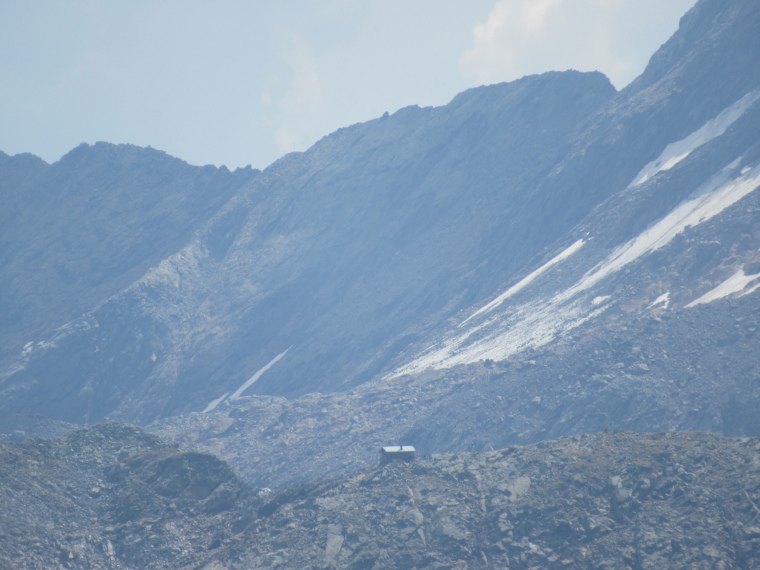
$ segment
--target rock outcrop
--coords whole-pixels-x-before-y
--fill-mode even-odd
[[[759,568],[760,560],[760,443],[757,439],[729,440],[702,433],[636,435],[622,432],[570,438],[479,454],[434,455],[410,465],[398,463],[363,472],[284,504],[261,522],[257,543],[229,568],[307,567],[372,568]]]
[[[254,506],[249,487],[239,481],[226,464],[211,455],[183,451],[138,428],[116,424],[105,425],[74,432],[63,438],[54,440],[31,439],[22,443],[0,442],[0,565],[4,568],[183,568],[199,564],[211,552],[234,541],[235,525],[248,518]]]
[[[20,443],[0,442],[0,564],[4,568],[228,569],[273,568],[516,568],[760,568],[760,439],[728,439],[700,432],[643,435],[623,432],[573,437],[488,452],[419,457],[415,462],[366,465],[356,474],[273,490],[252,488],[238,480],[228,466],[214,456],[183,451],[135,427],[105,424],[53,440],[31,440]]]

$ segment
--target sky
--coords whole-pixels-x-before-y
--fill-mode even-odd
[[[642,72],[651,54],[675,32],[680,18],[696,0],[283,0],[129,0],[0,0],[0,150],[11,155],[28,151],[52,163],[81,143],[102,141],[151,146],[198,165],[263,168],[290,151],[302,151],[334,130],[412,105],[442,106],[466,88],[517,79],[523,76],[553,70],[603,71],[620,90]]]

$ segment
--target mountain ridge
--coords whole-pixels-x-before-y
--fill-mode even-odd
[[[444,379],[445,398],[454,398],[453,380],[486,387],[493,366],[505,372],[499,396],[518,390],[514,422],[495,410],[483,435],[451,435],[458,445],[481,446],[508,426],[513,441],[527,443],[571,424],[597,430],[604,426],[581,418],[584,405],[611,405],[636,393],[637,378],[642,379],[642,399],[614,421],[647,429],[681,428],[689,422],[719,430],[744,393],[754,393],[753,308],[756,254],[760,241],[756,219],[760,69],[755,59],[760,13],[750,2],[702,0],[682,19],[681,28],[654,56],[643,75],[620,93],[599,73],[555,72],[464,92],[440,108],[410,108],[330,134],[306,152],[286,156],[206,208],[181,249],[147,268],[142,276],[65,326],[30,344],[2,373],[3,409],[78,423],[112,420],[203,425],[202,411],[248,413],[247,402],[277,402],[283,396],[311,411],[309,400],[343,401],[348,418],[366,413],[357,396],[380,387],[376,396],[402,400],[431,378]],[[687,353],[680,340],[687,322],[697,330],[685,335],[701,348],[715,378],[688,366],[688,375],[653,350],[648,360],[622,358],[604,336],[614,334],[630,348],[649,343],[651,333],[675,352]],[[445,446],[446,425],[422,424],[434,413],[432,404],[403,426],[422,440]],[[556,401],[551,374],[563,375],[570,417],[563,425],[562,405],[528,414],[533,400]],[[695,418],[657,418],[645,408],[657,399],[662,394],[680,411],[700,402]],[[724,362],[708,333],[714,327],[737,341],[736,358],[747,363]],[[731,323],[714,305],[686,307],[721,286],[730,299],[711,293],[719,307],[747,311],[746,321]],[[516,370],[531,360],[553,362],[527,387]],[[571,354],[574,340],[588,338],[575,354],[588,368],[557,364],[557,354]],[[704,390],[701,398],[678,382],[690,374]],[[381,417],[369,424],[399,436]],[[752,421],[742,420],[735,429],[754,435]],[[273,449],[273,462],[287,462],[287,452]],[[472,416],[450,399],[451,413]],[[306,427],[294,431],[308,440]]]
[[[364,325],[371,314],[379,308],[374,308],[368,313],[364,306],[365,290],[371,290],[377,288],[379,284],[377,279],[381,278],[384,282],[382,286],[387,290],[383,292],[379,291],[375,294],[385,297],[384,305],[393,304],[394,299],[403,299],[406,305],[412,303],[418,305],[422,302],[423,306],[433,300],[428,301],[424,299],[430,295],[419,285],[414,285],[414,278],[411,273],[413,264],[417,265],[422,263],[431,268],[429,271],[442,271],[431,266],[437,263],[441,263],[445,258],[441,258],[440,249],[437,253],[434,247],[434,242],[445,236],[444,229],[436,218],[440,215],[434,212],[443,213],[447,211],[452,215],[461,219],[467,210],[458,211],[445,203],[451,199],[439,194],[435,199],[440,205],[432,204],[432,212],[428,204],[429,198],[437,187],[435,182],[447,177],[455,179],[455,188],[458,193],[466,192],[470,183],[459,174],[449,176],[431,169],[431,165],[426,165],[426,160],[440,161],[443,159],[435,154],[428,156],[435,157],[426,159],[424,155],[420,158],[420,162],[411,161],[411,166],[417,170],[418,174],[405,170],[397,171],[390,169],[382,162],[377,167],[373,166],[370,159],[368,168],[381,169],[375,173],[371,171],[374,177],[380,176],[379,181],[373,182],[376,194],[375,202],[369,201],[369,195],[357,196],[355,190],[355,183],[353,178],[346,179],[340,171],[336,171],[336,166],[327,167],[325,171],[317,170],[317,177],[329,176],[327,181],[319,183],[323,193],[327,191],[330,202],[325,203],[324,199],[317,196],[318,205],[315,205],[313,198],[297,189],[289,190],[280,182],[282,169],[292,165],[307,164],[300,167],[305,174],[299,174],[298,170],[290,174],[296,180],[306,178],[307,182],[314,179],[311,173],[315,166],[307,166],[315,162],[317,168],[321,168],[325,160],[324,154],[328,148],[335,145],[338,140],[342,141],[348,137],[348,142],[342,142],[340,148],[355,148],[353,154],[358,156],[348,159],[348,164],[355,162],[362,163],[368,161],[359,153],[373,152],[373,148],[382,143],[367,141],[366,136],[360,133],[370,127],[364,126],[355,126],[355,127],[338,132],[333,139],[326,138],[311,151],[304,154],[287,158],[265,171],[258,179],[258,183],[248,191],[244,191],[241,195],[235,198],[226,209],[230,213],[218,218],[218,227],[203,235],[186,249],[186,253],[176,256],[176,261],[166,261],[161,267],[169,270],[171,274],[185,275],[184,279],[190,289],[187,301],[181,299],[182,291],[178,299],[171,302],[178,306],[188,302],[192,305],[194,303],[193,298],[197,294],[190,292],[194,286],[198,288],[197,295],[206,296],[210,307],[217,303],[216,308],[212,310],[219,315],[229,315],[222,327],[228,329],[233,329],[243,327],[238,334],[239,341],[233,340],[231,348],[221,348],[225,353],[223,359],[232,359],[238,363],[232,362],[224,367],[232,366],[233,370],[226,369],[224,373],[226,378],[232,372],[240,378],[239,384],[243,382],[245,378],[240,372],[235,372],[235,368],[241,368],[241,364],[245,365],[246,359],[243,352],[247,350],[239,343],[244,342],[255,347],[260,343],[264,343],[259,350],[265,349],[267,344],[273,344],[270,354],[259,360],[259,364],[254,367],[249,368],[248,376],[287,347],[295,344],[296,348],[289,358],[298,357],[297,351],[302,348],[302,343],[294,342],[299,338],[280,338],[295,326],[301,329],[302,325],[298,322],[293,321],[292,310],[294,303],[296,307],[307,290],[314,290],[314,284],[325,283],[326,288],[320,294],[317,287],[317,306],[303,307],[307,314],[311,311],[312,319],[317,319],[311,326],[313,330],[311,334],[323,337],[331,334],[340,335],[335,326],[345,329],[345,324],[330,325],[324,318],[330,318],[328,312],[338,294],[345,299],[351,299],[350,304],[343,311],[342,319],[353,319],[351,326],[355,333],[359,331],[356,327]],[[531,105],[536,106],[543,99],[534,97],[536,90],[540,91],[542,84],[559,82],[579,90],[579,94],[584,93],[585,85],[589,84],[593,85],[592,93],[598,92],[600,95],[582,96],[576,100],[574,112],[578,118],[585,114],[587,109],[596,105],[599,99],[610,95],[614,90],[606,79],[597,74],[584,75],[575,72],[567,74],[552,74],[543,78],[529,78],[523,81],[508,85],[494,88],[506,92],[512,99],[508,99],[501,105],[513,106],[517,103],[532,101]],[[405,185],[400,186],[400,190],[409,188],[416,189],[413,193],[406,192],[402,194],[396,193],[399,198],[411,207],[411,215],[406,213],[407,221],[397,218],[390,226],[386,226],[384,218],[380,216],[380,212],[387,212],[388,208],[398,208],[393,203],[394,198],[384,195],[388,190],[403,180]],[[223,287],[226,291],[230,285],[234,285],[239,281],[240,287],[233,293],[233,297],[241,297],[234,313],[224,306],[229,303],[230,296],[226,295],[217,301],[214,298],[216,285],[211,285],[219,274],[219,263],[226,264],[234,270],[226,272],[229,277]],[[493,128],[488,126],[470,112],[466,110],[464,116],[458,120],[462,122],[463,128],[458,138],[460,146],[470,144],[470,135],[468,129],[475,129],[474,133],[479,133],[485,128],[489,128],[495,132],[495,137],[500,133]],[[282,332],[276,333],[277,329],[267,332],[264,338],[261,334],[251,330],[249,325],[242,324],[240,309],[244,312],[252,310],[245,307],[252,305],[253,314],[244,318],[266,323],[273,323],[284,319],[286,323]],[[147,286],[146,293],[153,287],[152,283],[156,283],[160,289],[155,294],[156,299],[161,301],[162,308],[168,305],[161,295],[177,296],[171,292],[173,286],[171,283],[155,282],[156,277],[164,270],[156,268],[143,279],[142,283]],[[365,258],[374,258],[381,267],[381,272],[376,278],[371,274],[365,276],[356,273],[355,267]],[[387,123],[392,126],[386,128],[394,129],[393,125],[397,122],[405,123],[410,112],[415,116],[419,112],[406,110],[386,119],[377,121],[372,126]],[[322,357],[324,363],[320,366],[329,366],[328,371],[336,366],[327,362],[339,362],[346,359],[345,342],[339,349],[343,356],[333,355],[329,357]],[[223,379],[213,370],[190,372],[190,377],[187,381],[193,384],[198,384],[197,375],[209,376],[209,374],[218,381]],[[521,168],[522,160],[518,155],[507,164],[499,166],[498,172],[510,171]],[[170,323],[160,322],[165,318],[160,316],[165,309],[157,307],[154,309],[146,308],[159,318],[154,326],[160,329],[167,326],[172,327]],[[387,156],[389,160],[396,160],[394,157],[403,151],[397,144],[386,148],[380,156]],[[565,115],[569,112],[566,108],[560,109],[554,108],[549,103],[546,111],[538,109],[533,113],[550,113]],[[365,340],[361,350],[373,352],[376,341],[372,341],[371,334],[377,335],[380,331],[373,333],[369,331],[370,338]],[[534,137],[538,146],[544,146],[538,141],[551,141],[557,138],[548,133],[539,133]],[[399,247],[403,247],[409,252],[408,259],[400,259],[394,261],[394,252]],[[433,121],[426,132],[439,132],[448,128],[446,123],[436,126],[433,114]],[[465,206],[469,209],[476,208],[476,212],[485,212],[487,201],[483,201]],[[525,119],[517,115],[506,115],[504,119],[508,124],[515,121],[520,121],[524,123]],[[461,243],[471,250],[480,247],[472,238],[465,238],[468,240]],[[314,212],[330,212],[330,207],[334,208],[335,212],[327,215],[332,217],[314,219]],[[445,172],[453,172],[461,169],[454,160],[453,164],[445,165]],[[204,347],[198,347],[198,350],[206,351],[213,350],[213,338],[208,338],[212,343],[204,342]],[[456,108],[449,111],[445,109],[431,112],[418,111],[427,117],[432,112],[439,114],[453,112]],[[227,236],[224,246],[215,245],[217,238],[212,236]],[[363,311],[361,323],[351,316],[356,310]],[[459,199],[455,193],[452,197],[458,199],[463,205],[470,201],[464,193]],[[271,297],[265,306],[257,300],[263,294]],[[219,396],[232,387],[230,386],[217,395],[210,394],[205,398],[207,402]],[[446,286],[450,288],[453,284],[454,274],[449,269],[446,280],[452,283]],[[297,373],[298,369],[306,364],[306,360],[301,363],[295,362],[295,367],[289,374]],[[479,192],[493,192],[496,188],[481,185]],[[526,140],[522,140],[519,146],[525,152],[530,152]],[[390,320],[386,319],[387,324],[381,325],[386,328],[390,326],[397,329],[399,325]],[[114,372],[103,370],[97,373],[102,376],[115,376]],[[254,285],[250,283],[250,277],[253,273],[261,284]],[[123,331],[134,326],[128,322],[117,327]],[[134,344],[134,340],[127,338],[120,341],[125,346]],[[490,232],[497,231],[498,227],[493,220],[488,225],[494,229],[486,229]],[[249,300],[240,295],[249,289],[253,295]],[[455,236],[444,237],[452,246],[456,243]],[[203,277],[204,266],[214,274],[209,277]],[[284,281],[274,283],[275,288],[271,289],[272,285],[267,285],[267,281],[273,279]],[[329,283],[324,280],[333,278],[330,275],[335,275],[338,280],[335,284]],[[82,352],[80,348],[75,349],[71,348],[66,350],[68,354]],[[405,137],[406,129],[392,136],[396,138]],[[470,150],[470,159],[480,161],[484,158],[479,155],[473,156]],[[404,336],[409,337],[410,332],[395,340],[390,339],[392,344],[403,340]],[[320,362],[319,356],[317,360],[311,360],[309,366],[312,367]],[[357,136],[364,140],[364,146],[356,144]],[[265,377],[259,385],[265,387],[267,386],[268,377]],[[568,126],[559,125],[554,127],[567,132]],[[520,232],[515,228],[510,230],[512,235],[519,236]],[[94,322],[100,323],[98,329],[102,324],[102,317],[95,317]],[[424,148],[436,148],[434,143],[428,142]],[[179,339],[185,334],[181,328],[176,334]],[[223,251],[223,258],[219,261],[214,261],[214,256],[219,256]],[[245,269],[239,277],[235,273],[241,271],[247,264],[251,269]],[[514,137],[508,137],[515,149],[517,150]],[[87,368],[91,367],[91,361],[86,364],[79,365],[73,364],[78,367],[83,366]],[[159,365],[174,366],[171,362],[159,362]],[[424,179],[429,176],[430,172],[435,178],[429,182]],[[390,266],[390,273],[382,268],[384,263]],[[160,338],[157,342],[165,345],[168,339]],[[335,328],[332,333],[326,332],[325,326]],[[146,356],[150,357],[153,352],[159,356],[159,351],[151,350]],[[336,258],[331,249],[340,252],[340,257]],[[146,314],[144,318],[155,321],[155,317]],[[479,169],[483,172],[489,172],[488,165]],[[38,368],[33,374],[40,376],[43,372]],[[375,228],[372,233],[368,233],[368,224]],[[85,327],[79,330],[92,330],[90,326],[83,323]],[[464,260],[468,254],[463,251],[459,255]],[[451,156],[457,156],[457,152],[450,148],[447,152],[455,154]],[[486,150],[490,147],[480,142],[481,148]],[[323,236],[321,243],[313,239],[319,236]],[[417,244],[414,249],[410,249],[409,242]],[[193,313],[198,313],[197,308],[187,310]],[[366,236],[360,240],[356,240],[359,234]],[[59,363],[55,368],[60,373],[61,367]],[[381,208],[377,213],[373,213],[374,208]],[[318,347],[306,349],[321,351]],[[270,189],[275,187],[283,189],[278,191]],[[561,141],[551,143],[556,147]],[[414,180],[416,175],[417,184],[408,181]],[[140,285],[135,291],[143,291]],[[175,375],[177,372],[161,372]],[[296,254],[295,246],[301,248]],[[274,339],[269,341],[263,340],[267,337]],[[527,240],[529,237],[521,237],[520,240]],[[367,235],[372,236],[368,242],[366,238]],[[501,97],[496,102],[500,102],[505,98]],[[291,212],[284,217],[283,212]],[[389,296],[389,288],[394,296]],[[282,297],[282,301],[278,301],[278,295]],[[314,340],[309,340],[309,344],[314,344]],[[367,337],[368,333],[364,332],[362,336]],[[116,375],[123,375],[123,372],[117,372]],[[520,184],[529,184],[527,180]],[[464,228],[457,230],[461,234]],[[138,307],[144,301],[138,301]],[[278,369],[274,369],[271,373],[276,373]],[[365,379],[369,378],[369,374],[365,374]],[[253,338],[245,339],[252,334]],[[181,376],[178,382],[183,383]],[[407,142],[407,146],[415,143]],[[406,272],[402,276],[399,271]],[[63,340],[59,335],[59,343]],[[410,309],[405,307],[407,314]],[[448,164],[448,158],[443,164]],[[137,404],[143,409],[143,404]],[[412,121],[419,120],[411,117]],[[336,220],[335,215],[341,216]],[[494,172],[488,176],[495,176]],[[256,294],[257,289],[262,292]],[[262,308],[255,308],[260,304]],[[510,257],[504,260],[509,262]],[[130,304],[135,301],[126,301]],[[251,256],[253,250],[255,257]],[[341,289],[346,292],[341,294]],[[462,246],[456,246],[461,250]],[[321,248],[315,250],[315,246]],[[71,417],[59,419],[71,419]],[[342,163],[338,160],[337,165]],[[337,260],[338,265],[334,266]],[[553,123],[549,121],[547,125]],[[416,154],[421,154],[418,150]],[[382,174],[388,172],[392,174]],[[323,257],[328,254],[328,258]],[[139,293],[144,297],[144,293]],[[222,303],[221,308],[218,303]],[[282,315],[277,314],[282,311]],[[236,343],[241,346],[236,347]],[[334,371],[331,376],[335,376]],[[233,249],[228,248],[232,245]],[[126,299],[123,295],[121,298]],[[247,209],[248,213],[244,213]]]

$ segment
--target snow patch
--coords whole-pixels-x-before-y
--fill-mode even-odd
[[[222,396],[214,400],[212,400],[202,412],[203,413],[207,413],[213,411],[220,403],[226,399],[230,392],[227,392]]]
[[[668,145],[657,159],[647,164],[632,181],[629,187],[633,187],[645,182],[660,172],[668,170],[672,168],[688,156],[699,147],[720,136],[750,108],[760,97],[760,91],[752,91],[727,108],[692,134],[681,140]]]
[[[254,383],[268,370],[288,353],[291,347],[290,347],[278,355],[267,364],[259,370],[250,378],[244,383],[230,396],[230,400],[234,400],[239,398],[245,390],[249,388]]]
[[[748,275],[744,272],[744,269],[741,269],[726,280],[710,291],[688,304],[685,308],[693,307],[702,304],[706,304],[726,297],[732,294],[737,293],[742,291],[754,281],[760,278],[760,273]],[[748,294],[755,290],[760,284],[759,282],[744,294]]]
[[[292,347],[292,346],[271,360],[270,362],[260,369],[236,390],[229,398],[230,401],[235,400],[240,398],[243,392],[249,388],[253,384],[269,369],[286,355]],[[210,402],[203,411],[202,413],[207,413],[212,411],[218,407],[223,401],[228,398],[229,391],[222,396]]]
[[[470,331],[457,337],[446,339],[441,345],[433,346],[409,364],[390,374],[388,378],[420,372],[428,368],[441,369],[488,359],[503,360],[514,354],[530,348],[537,348],[551,342],[559,335],[568,332],[605,311],[611,305],[604,305],[588,313],[588,305],[579,300],[558,302],[556,296],[548,301],[540,301],[523,304],[506,314],[502,315],[500,320],[494,319],[491,333],[471,343],[467,343],[475,332],[479,332],[485,327],[477,327],[476,331]]]
[[[670,292],[667,292],[661,295],[650,304],[648,308],[653,308],[662,305],[663,310],[669,308],[670,298]]]
[[[459,326],[461,326],[477,316],[491,311],[518,292],[526,287],[542,274],[553,266],[569,257],[580,249],[584,245],[585,241],[582,238],[571,245],[556,256],[511,287],[505,292],[469,317],[462,322]]]
[[[589,272],[575,285],[566,291],[561,297],[570,298],[582,291],[587,290],[605,278],[621,269],[632,262],[663,247],[679,234],[689,227],[694,227],[712,218],[755,190],[760,186],[760,166],[752,169],[745,174],[731,180],[726,180],[731,172],[737,168],[740,158],[727,167],[703,187],[696,198],[684,202],[658,222],[625,244],[619,247],[606,259]]]

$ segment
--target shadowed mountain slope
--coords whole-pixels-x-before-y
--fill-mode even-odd
[[[19,353],[25,344],[82,315],[138,279],[152,266],[181,249],[196,229],[257,173],[248,168],[231,173],[225,168],[195,167],[159,151],[132,146],[98,143],[92,146],[82,144],[51,165],[31,155],[8,156],[0,152],[0,199],[3,205],[0,215],[0,360]]]

